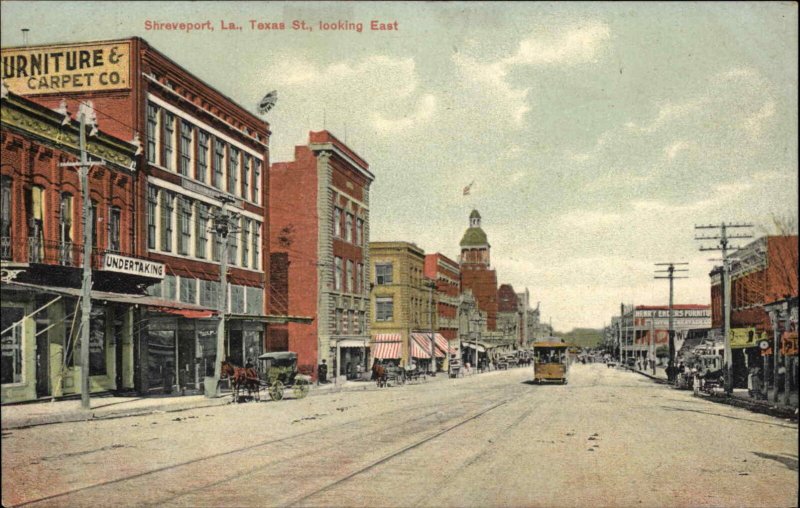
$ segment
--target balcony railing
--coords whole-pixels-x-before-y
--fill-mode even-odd
[[[28,262],[36,264],[43,264],[58,265],[72,267],[77,267],[81,266],[82,260],[82,245],[71,242],[65,242],[43,241],[34,237],[28,237]]]
[[[0,259],[6,261],[13,260],[13,255],[11,237],[4,236],[0,238]]]

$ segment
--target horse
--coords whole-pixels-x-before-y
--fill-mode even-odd
[[[234,392],[233,395],[235,403],[239,401],[240,390],[243,385],[248,392],[248,396],[252,396],[255,392],[255,400],[260,401],[260,382],[257,371],[251,367],[238,367],[227,361],[221,362],[221,379],[230,378],[232,387]]]
[[[387,384],[387,376],[386,369],[383,365],[375,364],[372,370],[372,379],[375,380],[378,387],[385,387]]]

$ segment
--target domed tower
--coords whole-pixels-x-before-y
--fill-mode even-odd
[[[486,233],[481,229],[481,216],[477,210],[473,210],[469,217],[469,227],[465,232],[460,242],[461,251],[460,262],[463,265],[480,265],[488,268],[490,265],[490,245],[488,241]]]

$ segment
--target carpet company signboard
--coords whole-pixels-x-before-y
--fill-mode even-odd
[[[29,48],[11,48],[2,50],[2,78],[6,85],[12,92],[22,95],[33,95],[51,93],[120,90],[130,88],[130,44],[126,42]]]
[[[147,277],[162,279],[164,278],[164,264],[132,258],[113,254],[107,254],[104,256],[103,269],[106,271],[111,271]]]

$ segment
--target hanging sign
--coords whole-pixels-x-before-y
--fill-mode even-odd
[[[798,331],[792,331],[790,332],[783,332],[781,339],[781,354],[785,356],[798,356]]]
[[[124,273],[146,277],[164,279],[164,264],[160,263],[113,254],[108,253],[104,255],[103,270]]]

